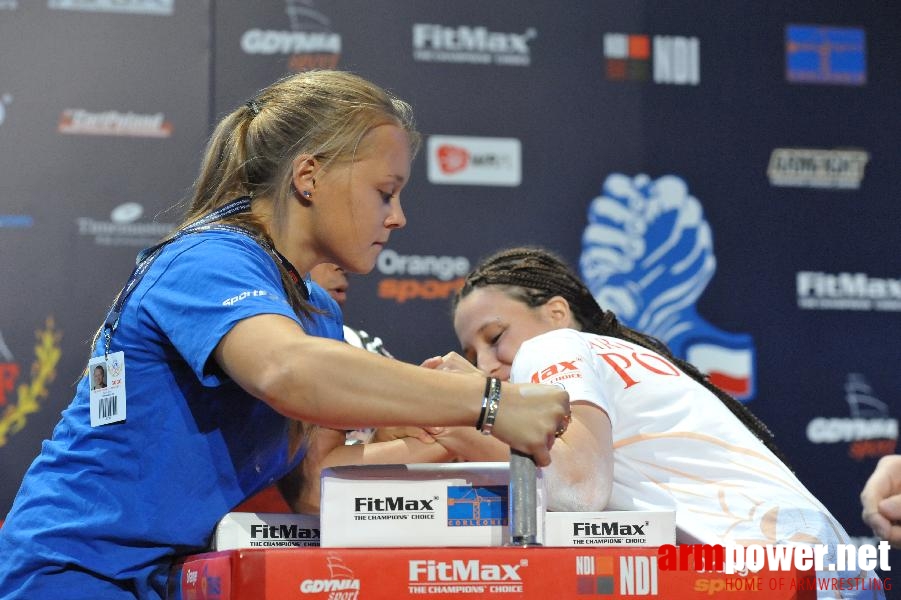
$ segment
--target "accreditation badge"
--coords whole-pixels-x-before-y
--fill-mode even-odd
[[[125,366],[124,352],[120,351],[105,356],[95,357],[88,362],[88,377],[90,393],[90,410],[91,426],[95,427],[114,423],[126,420]]]

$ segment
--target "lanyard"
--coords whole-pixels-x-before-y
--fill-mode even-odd
[[[284,266],[293,281],[298,287],[305,299],[309,300],[309,292],[305,282],[296,269],[285,257],[272,246],[252,235],[248,230],[235,226],[222,224],[214,225],[215,222],[233,215],[250,211],[251,199],[245,196],[224,205],[182,228],[169,238],[140,252],[136,259],[136,265],[124,287],[117,297],[103,324],[104,348],[104,355],[108,357],[112,337],[118,325],[120,315],[125,303],[166,245],[189,234],[213,230],[225,230],[248,236],[259,243]]]

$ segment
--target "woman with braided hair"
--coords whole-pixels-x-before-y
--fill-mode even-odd
[[[826,563],[834,562],[835,544],[849,542],[847,533],[825,507],[803,485],[776,452],[768,429],[742,405],[710,384],[696,368],[672,355],[664,343],[620,324],[615,315],[599,306],[590,292],[563,260],[545,249],[520,246],[499,252],[483,260],[466,278],[453,303],[454,326],[466,359],[486,374],[514,382],[553,383],[566,389],[571,399],[572,422],[551,450],[552,464],[544,470],[551,510],[675,510],[678,543],[830,545]],[[503,460],[501,445],[453,427],[437,435],[437,440],[467,460]],[[460,368],[458,355],[432,361],[433,368]],[[848,597],[848,591],[829,590],[821,597]],[[828,571],[827,578],[855,577],[859,574]]]

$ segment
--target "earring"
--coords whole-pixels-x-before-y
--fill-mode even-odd
[[[305,199],[309,199],[312,197],[312,193],[308,190],[305,190],[301,192],[301,194]]]

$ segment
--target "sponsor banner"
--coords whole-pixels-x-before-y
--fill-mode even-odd
[[[894,453],[897,445],[898,435],[898,420],[890,416],[889,404],[879,399],[863,374],[857,373],[849,373],[845,383],[845,397],[849,410],[849,415],[841,417],[831,416],[817,416],[808,423],[806,430],[807,440],[813,444],[848,444],[848,456],[858,461],[869,458],[876,458]]]
[[[319,515],[284,513],[261,513],[231,512],[224,516],[217,525],[210,548],[215,551],[245,548],[319,547],[320,543]]]
[[[0,447],[4,447],[13,435],[24,429],[30,416],[40,411],[43,403],[48,397],[50,386],[56,378],[56,369],[62,354],[60,345],[62,334],[56,326],[54,317],[49,316],[42,327],[35,331],[36,342],[33,347],[34,355],[28,362],[24,363],[19,361],[7,345],[0,330]]]
[[[700,39],[695,37],[616,33],[605,33],[603,47],[606,79],[616,81],[652,81],[659,84],[686,85],[699,85],[701,80],[700,69]]]
[[[321,477],[321,547],[356,547],[501,546],[509,540],[508,516],[509,504],[509,463],[501,462],[336,467],[324,470]],[[538,530],[543,532],[544,501],[543,480],[539,476],[537,503]]]
[[[411,300],[446,300],[462,287],[465,275],[470,271],[470,260],[463,256],[403,255],[391,249],[385,249],[379,254],[376,265],[377,271],[386,277],[379,281],[377,293],[379,298],[396,301],[399,305]]]
[[[501,186],[515,187],[520,185],[522,176],[521,141],[515,138],[498,138],[432,135],[428,141],[428,181],[434,184]]]
[[[850,149],[777,148],[772,152],[767,171],[768,177],[771,185],[781,187],[826,188],[833,189],[859,189],[864,176],[864,171],[870,157],[867,151]]]
[[[505,547],[499,548],[325,548],[236,550],[188,556],[170,570],[171,597],[184,600],[228,600],[251,597],[266,600],[298,597],[313,600],[350,600],[442,597],[462,599],[509,598],[540,600],[551,598],[608,599],[641,596],[693,600],[727,592],[730,599],[814,600],[818,581],[810,570],[802,571],[790,564],[783,570],[774,570],[765,565],[754,573],[699,572],[692,569],[662,568],[659,548],[590,548]],[[890,580],[860,579],[855,584],[860,589],[890,588]]]
[[[172,134],[172,123],[166,120],[163,113],[147,114],[140,114],[129,111],[125,113],[113,110],[100,112],[92,112],[84,109],[68,108],[61,113],[58,125],[59,133],[70,135],[86,135],[167,138]]]
[[[58,10],[81,11],[113,13],[126,13],[170,16],[174,13],[175,0],[48,0],[48,8]]]
[[[449,26],[425,23],[415,23],[412,27],[413,60],[422,62],[455,63],[526,67],[531,65],[531,52],[530,45],[537,35],[536,28],[528,28],[523,33],[490,31],[485,26]]]
[[[867,76],[865,29],[859,28],[834,27],[815,25],[787,25],[785,29],[786,63],[786,78],[788,82],[799,83],[861,86],[866,84]]]
[[[796,273],[797,306],[803,310],[875,311],[901,311],[901,279],[878,277],[873,277],[863,272],[851,273],[847,272],[831,273],[816,271],[801,271]]]
[[[679,176],[668,174],[654,180],[645,174],[632,176],[614,172],[606,177],[599,195],[588,204],[587,222],[582,235],[582,251],[579,262],[581,276],[601,307],[612,311],[625,325],[665,342],[675,355],[694,364],[721,389],[743,402],[751,401],[756,394],[755,343],[750,334],[729,332],[703,317],[696,304],[714,275],[717,265],[712,229],[705,216],[700,200],[691,194],[687,183]]]
[[[545,516],[545,525],[544,546],[580,546],[593,545],[616,546],[649,546],[654,547],[676,543],[675,511],[603,511],[599,512],[548,512]]]
[[[99,220],[89,217],[77,217],[75,221],[79,235],[93,238],[95,244],[101,246],[131,246],[143,248],[153,245],[166,235],[175,227],[175,223],[139,222],[144,210],[142,205],[134,202],[128,202],[118,206],[111,211],[109,220],[105,221]]]
[[[313,69],[336,69],[340,60],[342,49],[342,35],[332,30],[330,18],[324,13],[316,9],[312,0],[284,0],[284,11],[288,18],[290,30],[252,28],[245,31],[240,37],[240,47],[244,54],[266,56],[287,56],[289,70],[297,72]]]

